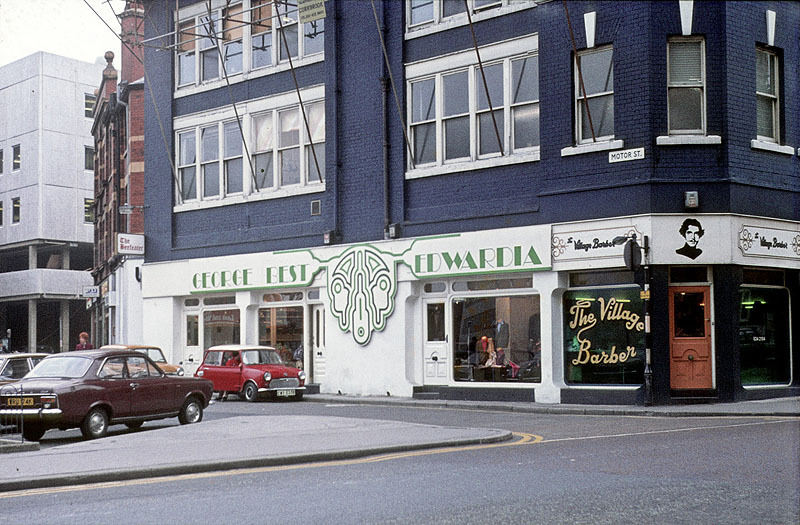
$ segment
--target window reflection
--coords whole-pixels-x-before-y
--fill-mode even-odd
[[[788,289],[779,288],[741,287],[739,294],[739,341],[741,356],[741,380],[743,385],[779,383],[789,383],[791,370],[789,338],[789,315],[790,307]]]

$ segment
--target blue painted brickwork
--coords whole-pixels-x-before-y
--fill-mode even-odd
[[[749,142],[755,138],[755,45],[766,42],[765,10],[777,11],[776,50],[782,57],[782,142],[800,148],[800,84],[796,64],[800,63],[800,2],[695,2],[692,33],[706,38],[707,131],[722,137],[721,145],[657,146],[655,137],[667,134],[666,68],[667,38],[681,34],[678,0],[656,2],[585,1],[567,3],[578,50],[585,48],[583,13],[597,11],[596,45],[614,45],[615,135],[627,148],[645,147],[645,160],[608,164],[608,151],[562,157],[561,149],[573,145],[573,53],[564,6],[560,0],[474,24],[481,45],[535,33],[539,34],[541,161],[405,181],[406,150],[401,121],[391,92],[385,97],[388,130],[389,222],[400,223],[404,237],[646,213],[682,213],[684,190],[700,190],[702,213],[741,213],[800,220],[800,158],[752,149]],[[327,1],[325,62],[297,69],[300,85],[326,82],[326,193],[172,215],[172,172],[148,93],[146,119],[147,205],[147,260],[165,260],[321,245],[323,231],[337,229],[342,243],[382,240],[385,220],[383,166],[383,78],[386,74],[371,3],[359,0]],[[379,23],[385,24],[388,53],[405,120],[406,102],[404,64],[472,48],[472,39],[467,26],[404,41],[404,2],[376,2]],[[172,101],[171,54],[147,49],[146,65],[172,152],[171,116],[227,105],[230,96],[225,88]],[[239,101],[294,89],[287,72],[236,85],[232,95]],[[171,13],[163,2],[149,3],[148,37],[171,29]],[[311,199],[322,199],[322,217],[309,217]]]

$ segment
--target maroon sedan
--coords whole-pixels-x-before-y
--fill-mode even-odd
[[[181,424],[195,423],[202,420],[204,408],[208,406],[212,393],[212,383],[204,379],[166,375],[148,356],[136,351],[112,349],[98,349],[57,354],[46,357],[20,381],[4,386],[0,391],[0,416],[9,419],[22,417],[22,434],[26,440],[38,441],[49,428],[65,429],[79,427],[87,439],[103,437],[111,424],[124,424],[131,428],[138,428],[146,421],[173,417],[177,416]]]
[[[302,399],[305,388],[304,384],[306,377],[304,370],[285,365],[275,348],[265,346],[233,345],[222,345],[209,348],[206,353],[202,364],[194,375],[213,381],[215,391],[224,396],[228,393],[235,393],[249,401],[255,401],[262,395],[278,398],[284,397],[296,400]]]

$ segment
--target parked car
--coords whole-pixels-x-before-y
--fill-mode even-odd
[[[79,427],[86,439],[103,437],[111,424],[124,424],[131,428],[138,428],[146,421],[173,417],[177,416],[181,424],[200,422],[211,398],[213,385],[210,381],[192,377],[167,376],[150,358],[137,351],[113,349],[97,349],[56,354],[46,357],[21,380],[4,386],[0,391],[0,417],[18,417],[22,411],[23,438],[37,442],[49,428],[65,429]]]
[[[49,354],[45,353],[18,353],[16,354],[0,354],[0,385],[6,384],[20,379],[26,375],[34,366]]]
[[[102,346],[101,349],[126,350],[134,350],[142,353],[146,355],[157,364],[160,369],[169,375],[177,375],[182,376],[186,374],[182,366],[168,363],[162,351],[159,347],[147,345],[127,345],[115,344]]]
[[[255,401],[261,396],[268,396],[274,398],[290,398],[296,400],[302,399],[305,388],[306,375],[304,371],[285,364],[275,348],[266,346],[225,345],[208,348],[202,364],[194,375],[213,381],[214,391],[223,396],[233,392],[248,401]]]

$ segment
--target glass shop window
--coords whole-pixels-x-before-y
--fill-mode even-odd
[[[240,344],[240,311],[236,309],[222,310],[207,311],[203,312],[204,334],[204,344],[206,348],[218,345],[229,344]]]
[[[580,289],[568,290],[563,299],[565,381],[570,384],[637,385],[643,382],[645,352],[644,313],[639,287]]]
[[[790,312],[790,299],[788,290],[784,288],[772,288],[752,286],[741,286],[739,293],[739,340],[741,360],[741,380],[743,385],[776,384],[787,384],[791,381]]]
[[[540,299],[538,295],[515,295],[511,296],[492,296],[457,298],[452,302],[454,345],[453,350],[454,376],[456,381],[529,382],[541,382],[541,354]]]
[[[285,363],[293,362],[295,353],[302,345],[303,337],[303,306],[298,306],[285,307],[263,308],[259,309],[259,344],[274,347],[278,352]]]

